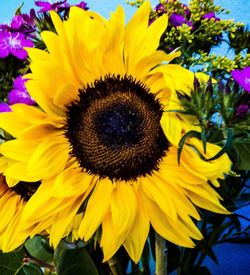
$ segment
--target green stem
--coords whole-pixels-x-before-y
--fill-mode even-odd
[[[123,274],[122,269],[120,265],[120,264],[116,258],[116,257],[113,256],[108,262],[109,267],[112,275],[121,275]]]
[[[155,244],[156,262],[156,275],[167,275],[167,257],[168,251],[166,243],[166,240],[159,235],[159,234],[155,232]]]

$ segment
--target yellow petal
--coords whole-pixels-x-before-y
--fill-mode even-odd
[[[6,177],[6,178],[10,177],[9,178],[15,179],[19,181],[33,182],[41,180],[41,176],[36,174],[36,172],[34,171],[29,171],[27,167],[27,163],[21,162],[15,162],[10,164],[9,164],[7,168],[5,169],[4,174]],[[10,182],[8,182],[8,184],[11,188]],[[15,185],[15,181],[11,183]]]
[[[19,203],[20,199],[19,195],[18,197],[13,191],[12,195],[11,193],[5,195],[0,199],[1,209],[0,216],[1,214],[0,225],[0,232],[7,227],[9,223],[14,217],[16,213],[17,209],[17,204]],[[2,202],[4,202],[6,203],[2,205]]]
[[[95,176],[84,173],[80,168],[72,167],[72,166],[67,169],[61,172],[56,178],[54,184],[53,192],[53,196],[60,198],[72,197],[76,196],[76,197],[84,194],[89,187],[92,181],[97,180]]]
[[[90,196],[82,222],[79,228],[79,229],[78,233],[81,238],[83,237],[86,242],[94,233],[102,222],[104,217],[106,214],[110,206],[110,201],[111,195],[113,191],[114,186],[110,180],[102,179],[97,183],[93,193]]]
[[[182,125],[180,120],[175,113],[165,112],[163,114],[160,122],[163,130],[166,137],[170,143],[176,146],[178,146],[179,142],[181,138],[182,129]]]
[[[107,27],[105,33],[103,34],[101,52],[101,58],[103,58],[104,70],[104,74],[114,73],[119,74],[124,74],[123,51],[124,30],[125,14],[123,8],[119,5],[116,12],[112,13],[109,22],[107,22]]]
[[[175,244],[186,247],[190,247],[190,248],[194,247],[194,244],[187,234],[179,229],[178,228],[178,224],[175,224],[175,227],[171,222],[155,203],[149,199],[146,195],[142,194],[143,202],[147,210],[151,224],[156,231],[160,235],[164,238]]]
[[[151,177],[151,176],[145,179],[144,179],[141,185],[141,186],[146,195],[159,206],[164,213],[165,215],[169,217],[175,221],[177,220],[177,211],[176,209],[173,195],[171,194],[171,190],[168,189],[168,187],[161,178]]]
[[[38,104],[45,112],[54,116],[64,117],[65,115],[64,110],[63,110],[54,104],[53,103],[51,99],[47,97],[45,92],[41,87],[41,85],[33,80],[29,80],[26,84],[27,89],[30,95],[35,99]]]
[[[126,70],[129,74],[131,70],[132,72],[137,62],[133,61],[137,61],[136,54],[137,56],[139,47],[142,43],[144,35],[145,32],[148,27],[148,21],[150,10],[150,5],[149,1],[144,2],[142,5],[136,12],[128,23],[125,30],[124,45],[124,58],[126,66]]]
[[[65,138],[60,136],[52,138],[54,140],[49,139],[45,139],[36,149],[33,154],[28,164],[28,168],[30,171],[34,171],[43,178],[49,178],[54,176],[61,172],[64,168],[69,157],[69,147]]]
[[[54,178],[49,180],[44,180],[35,193],[34,193],[25,206],[22,216],[22,222],[34,222],[32,223],[38,222],[57,214],[57,213],[66,209],[71,206],[74,199],[66,198],[62,199],[60,198],[56,198],[51,195],[53,190],[53,184]]]
[[[135,74],[137,79],[143,79],[148,72],[153,68],[163,62],[168,62],[172,60],[174,58],[179,56],[181,54],[178,52],[172,54],[168,54],[163,51],[158,50],[140,59],[140,61],[138,61],[138,63],[135,68],[134,74]]]
[[[108,213],[104,218],[102,224],[102,234],[100,246],[102,247],[104,256],[103,262],[107,261],[113,256],[123,243],[125,239],[125,235],[124,234],[119,236],[116,235],[116,231],[113,226],[112,220],[111,213]]]
[[[128,236],[124,242],[124,246],[129,255],[132,260],[136,263],[140,260],[143,249],[148,236],[149,232],[150,225],[148,216],[144,208],[143,203],[140,199],[139,200],[140,195],[138,195],[138,203],[139,207],[137,207],[137,214],[132,227],[130,231],[129,232]]]
[[[31,124],[28,123],[24,120],[18,115],[13,112],[9,112],[3,113],[4,112],[0,113],[0,127],[13,136],[16,137],[26,128]]]
[[[115,230],[117,235],[121,235],[125,234],[127,235],[133,224],[136,215],[137,209],[137,200],[134,192],[132,187],[129,183],[125,182],[120,182],[116,184],[116,188],[113,190],[111,198],[111,212],[114,229]]]
[[[54,246],[52,247],[57,247],[57,246],[62,238],[64,237],[67,230],[74,217],[79,209],[80,206],[82,202],[81,198],[78,199],[73,201],[71,205],[63,211],[60,212],[56,215],[55,220],[52,225],[52,227],[50,233],[50,243]]]
[[[213,190],[214,189],[207,184],[206,185],[200,186],[200,185],[195,187],[195,188],[188,190],[187,191],[187,195],[194,204],[200,207],[216,213],[227,214],[231,213],[229,212],[223,207],[219,201],[219,195]]]
[[[49,53],[46,51],[36,48],[35,48],[28,47],[24,49],[28,52],[28,54],[31,59],[32,60],[36,59],[37,60],[48,61],[50,58]]]
[[[14,139],[16,140],[11,140],[4,143],[0,145],[0,153],[6,157],[10,158],[17,161],[22,161],[27,162],[30,158],[37,146],[38,145],[36,141],[28,140]]]

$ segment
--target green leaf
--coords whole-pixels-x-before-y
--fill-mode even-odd
[[[201,133],[197,131],[192,130],[190,131],[183,135],[183,136],[180,141],[179,141],[177,154],[178,164],[180,164],[180,159],[182,150],[188,138],[195,137],[201,139]]]
[[[202,139],[203,149],[204,153],[206,153],[206,146],[207,138],[205,129],[203,127],[201,134],[201,141]]]
[[[53,254],[45,248],[44,242],[45,240],[40,236],[36,236],[31,239],[28,239],[25,244],[25,247],[30,255],[36,259],[40,260],[44,262],[52,262],[53,258]]]
[[[200,247],[203,254],[208,256],[209,257],[217,264],[218,264],[218,261],[216,256],[213,250],[212,251],[212,247],[208,245],[208,244],[203,241],[202,240],[199,244]]]
[[[21,8],[23,7],[24,3],[23,1],[22,3],[15,12],[15,15],[20,15],[21,13]]]
[[[16,252],[6,253],[4,253],[0,252],[0,274],[7,275],[11,275],[15,274],[15,272],[21,268],[23,264],[23,259],[25,255],[25,253],[24,249],[22,249]]]
[[[60,275],[70,275],[74,274],[81,275],[98,275],[98,272],[91,258],[88,253],[84,247],[76,247],[71,249],[64,244],[62,242],[58,247],[55,252],[54,258],[56,266],[57,274]]]
[[[28,264],[22,265],[24,266],[13,275],[42,275],[44,274],[40,267],[34,264],[30,263]]]
[[[227,137],[226,142],[224,146],[222,148],[216,155],[211,158],[205,160],[209,161],[217,159],[225,153],[229,151],[232,145],[233,139],[233,133],[232,129],[229,128],[227,132]]]
[[[250,144],[244,143],[240,144],[234,144],[233,147],[234,149],[237,153],[239,157],[239,161],[235,164],[236,168],[240,170],[250,170],[250,163],[249,159],[250,151]]]

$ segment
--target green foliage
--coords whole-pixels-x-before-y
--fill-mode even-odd
[[[72,248],[63,243],[61,243],[55,252],[54,258],[56,266],[57,274],[60,275],[70,275],[74,274],[81,275],[97,275],[99,274],[94,264],[85,247],[81,246],[76,246]]]
[[[195,77],[194,84],[194,90],[190,92],[190,96],[180,91],[176,92],[182,106],[182,110],[172,110],[172,111],[194,116],[199,123],[202,132],[190,131],[185,134],[179,142],[178,155],[178,162],[180,162],[181,154],[184,144],[188,144],[188,139],[194,137],[202,140],[204,154],[206,151],[206,142],[210,142],[218,144],[222,146],[222,148],[216,155],[209,159],[207,159],[203,156],[203,152],[200,152],[196,149],[202,159],[210,161],[220,157],[224,153],[229,153],[235,164],[235,168],[243,170],[249,170],[249,160],[248,156],[249,152],[250,135],[249,122],[250,118],[249,107],[250,95],[241,89],[235,84],[229,81],[225,84],[221,82],[214,84],[213,85],[211,79],[206,83],[200,83]],[[248,112],[241,115],[237,112],[237,108],[243,104],[248,104]]]
[[[20,250],[15,252],[9,253],[4,253],[0,252],[0,274],[8,275],[12,275],[17,271],[23,266],[23,260],[25,253],[24,249],[22,249]]]
[[[52,262],[53,258],[53,250],[49,247],[48,243],[49,242],[40,236],[36,236],[31,239],[28,239],[25,244],[25,247],[28,253],[34,258],[44,262]]]
[[[8,253],[4,253],[0,252],[0,274],[7,275],[42,275],[43,273],[41,269],[38,265],[31,263],[29,263],[25,262],[25,251],[24,249],[20,249],[19,251]]]

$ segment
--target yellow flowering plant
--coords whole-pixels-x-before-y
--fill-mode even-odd
[[[178,268],[181,275],[203,270],[201,264],[206,255],[215,259],[211,246],[223,235],[226,217],[231,221],[226,228],[233,227],[236,216],[231,214],[236,208],[235,201],[244,187],[245,182],[239,188],[230,189],[231,174],[238,178],[234,172],[237,162],[232,150],[238,150],[232,131],[238,130],[237,137],[247,143],[249,130],[245,123],[248,119],[248,99],[247,86],[228,94],[231,83],[223,86],[203,73],[195,73],[187,69],[185,63],[179,64],[182,52],[177,49],[165,50],[161,46],[168,25],[174,22],[167,13],[152,19],[151,2],[145,1],[127,22],[123,7],[118,6],[108,19],[89,9],[84,1],[72,7],[64,1],[52,3],[37,1],[40,16],[33,11],[29,15],[23,15],[19,8],[10,26],[4,24],[0,29],[2,77],[0,86],[5,87],[1,99],[0,126],[1,130],[0,159],[0,202],[1,206],[0,241],[0,259],[3,263],[1,273],[9,275],[8,270],[14,270],[15,274],[136,274],[148,274],[154,272],[150,262],[155,255],[156,274],[161,275]],[[19,68],[7,72],[4,66],[11,60]],[[213,116],[220,114],[224,118],[222,122],[209,126],[214,120]],[[247,165],[242,154],[241,165]]]

